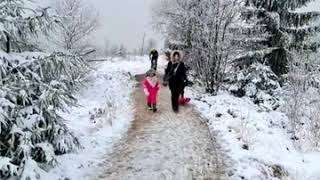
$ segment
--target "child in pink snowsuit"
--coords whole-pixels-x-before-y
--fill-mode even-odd
[[[156,75],[156,73],[154,70],[150,70],[146,73],[146,77],[143,82],[143,86],[146,97],[147,103],[149,110],[153,110],[155,113],[157,110],[157,106],[156,108],[157,100],[157,95],[160,88],[160,84]]]

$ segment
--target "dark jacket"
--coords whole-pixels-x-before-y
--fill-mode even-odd
[[[178,91],[182,91],[184,87],[184,83],[187,78],[186,77],[186,71],[185,64],[182,62],[174,63],[174,64],[170,61],[168,64],[166,70],[165,68],[165,73],[164,80],[169,82],[169,88],[172,90]]]
[[[159,56],[159,54],[157,50],[151,50],[151,53],[150,51],[149,56],[150,60],[157,60]]]

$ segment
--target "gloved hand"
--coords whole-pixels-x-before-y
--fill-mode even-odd
[[[166,81],[165,80],[162,84],[164,85],[162,86],[166,86],[164,87],[168,86],[168,82]]]
[[[150,94],[147,89],[144,89],[144,92],[146,96],[149,96]]]
[[[188,87],[192,87],[194,83],[186,79],[184,82],[184,85]]]

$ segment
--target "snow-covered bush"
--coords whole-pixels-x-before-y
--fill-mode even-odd
[[[320,89],[319,85],[320,73],[319,74],[320,66],[319,61],[315,58],[311,56],[311,58],[304,55],[296,53],[293,57],[294,61],[290,64],[289,73],[285,77],[287,82],[284,84],[286,105],[283,108],[284,112],[286,113],[290,120],[290,132],[292,135],[292,140],[297,141],[296,145],[301,149],[305,151],[309,150],[318,149],[320,148],[320,137],[319,130],[320,124],[319,113],[318,113],[320,105]],[[301,63],[301,59],[305,59],[305,61]]]
[[[42,53],[25,53],[15,55],[2,53],[0,59],[0,123],[1,127],[0,136],[0,156],[5,158],[4,160],[13,167],[18,167],[19,171],[14,174],[15,168],[7,168],[3,170],[1,178],[7,178],[14,175],[20,177],[27,177],[24,170],[28,164],[54,165],[54,156],[70,152],[76,149],[79,145],[77,139],[69,132],[64,123],[62,118],[56,112],[60,110],[65,110],[66,105],[76,105],[76,99],[72,96],[73,89],[81,80],[82,76],[87,69],[84,60],[76,56],[55,53],[51,55],[47,55]]]
[[[27,0],[4,0],[0,2],[0,179],[5,179],[14,177],[20,179],[39,179],[41,172],[51,166],[55,165],[55,156],[73,151],[80,146],[78,141],[65,125],[63,118],[58,115],[57,111],[64,111],[67,106],[76,105],[76,99],[72,96],[73,91],[81,81],[84,74],[89,68],[81,57],[60,53],[47,54],[33,52],[42,49],[35,42],[37,35],[46,34],[49,29],[53,29],[58,19],[56,15],[49,13],[50,8],[46,8],[36,7],[35,1]]]
[[[278,93],[280,89],[279,79],[272,71],[269,67],[259,63],[255,63],[247,68],[240,71],[235,71],[228,76],[225,80],[227,85],[227,89],[234,95],[238,97],[242,97],[246,96],[252,98],[253,102],[266,110],[275,110],[280,106]]]

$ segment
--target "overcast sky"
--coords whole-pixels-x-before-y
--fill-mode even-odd
[[[299,10],[304,11],[306,10],[309,11],[307,10],[312,11],[320,11],[320,0],[317,0],[310,2],[307,7],[303,7]]]
[[[101,25],[99,29],[96,33],[96,42],[101,45],[104,43],[104,39],[108,39],[115,43],[119,44],[123,44],[130,49],[139,48],[142,42],[143,33],[146,33],[147,39],[151,37],[157,39],[158,46],[162,47],[163,44],[159,34],[154,32],[150,24],[151,20],[151,10],[152,5],[156,0],[92,0],[90,1],[86,1],[91,3],[100,11]],[[320,11],[320,0],[316,0],[316,1],[310,4],[307,9],[315,11]],[[303,8],[304,10],[307,8]]]
[[[124,44],[128,49],[140,48],[142,41],[143,34],[146,33],[146,39],[151,38],[156,39],[158,43],[158,47],[163,45],[159,34],[154,32],[150,24],[151,20],[151,9],[152,5],[156,0],[91,0],[90,2],[98,9],[100,13],[101,23],[99,29],[96,33],[96,40],[99,45],[104,44],[104,39],[108,39],[114,43],[120,44]]]
[[[146,33],[146,39],[151,38],[156,39],[158,44],[158,48],[163,46],[163,42],[159,33],[156,33],[152,28],[150,24],[152,20],[151,15],[152,8],[152,4],[158,0],[85,0],[83,1],[89,3],[97,8],[100,13],[100,17],[101,21],[99,29],[95,34],[95,40],[97,45],[103,45],[106,38],[107,39],[114,43],[118,44],[122,44],[131,50],[136,48],[140,48],[142,41],[143,34]],[[307,8],[302,8],[304,12],[306,9],[314,11],[320,11],[320,0],[316,0],[316,1],[309,4]],[[47,0],[48,2],[53,1],[51,0]]]

